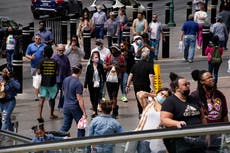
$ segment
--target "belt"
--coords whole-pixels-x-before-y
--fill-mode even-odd
[[[156,41],[158,39],[149,39],[152,41]]]
[[[94,26],[103,26],[105,24],[97,24]]]

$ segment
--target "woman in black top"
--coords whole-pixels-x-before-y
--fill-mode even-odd
[[[103,79],[103,75],[104,71],[103,66],[100,62],[100,55],[98,51],[94,51],[91,56],[90,63],[87,67],[85,78],[84,86],[84,90],[86,91],[88,86],[88,88],[90,96],[90,100],[93,107],[93,111],[92,118],[96,116],[97,114],[97,107],[99,103],[100,99],[100,92],[102,87]]]

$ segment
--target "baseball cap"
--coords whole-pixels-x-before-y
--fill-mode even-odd
[[[96,43],[103,43],[103,39],[96,39]]]
[[[142,37],[138,35],[137,35],[133,37],[133,41],[135,41],[137,39],[141,39]]]

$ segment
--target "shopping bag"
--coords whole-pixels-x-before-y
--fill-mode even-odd
[[[87,124],[87,120],[83,115],[82,118],[78,121],[77,128],[80,129],[85,129]]]
[[[37,75],[33,76],[33,86],[35,89],[39,89],[41,84],[41,75],[39,74],[35,74]]]
[[[178,48],[178,52],[182,52],[183,50],[183,41],[179,41]]]
[[[124,152],[127,153],[136,153],[138,144],[139,141],[128,141],[125,146],[125,148]]]
[[[117,83],[118,83],[118,78],[117,73],[114,65],[111,70],[109,72],[106,79],[106,82]]]

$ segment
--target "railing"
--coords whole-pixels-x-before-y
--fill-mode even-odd
[[[89,146],[93,144],[107,144],[124,143],[128,141],[145,140],[151,139],[174,138],[182,137],[187,136],[198,136],[212,134],[221,134],[223,135],[227,133],[230,134],[230,124],[228,123],[225,123],[221,124],[215,124],[200,126],[195,126],[187,127],[179,129],[174,128],[170,129],[162,129],[152,130],[133,132],[129,132],[120,134],[103,136],[92,137],[78,138],[68,139],[60,141],[50,142],[31,144],[19,145],[7,147],[0,148],[0,153],[11,153],[28,152],[32,151],[51,150],[58,150],[61,152],[65,152],[64,150],[66,150],[62,148],[67,148],[72,150],[73,151],[68,150],[67,152],[72,152],[78,148],[85,146]]]

